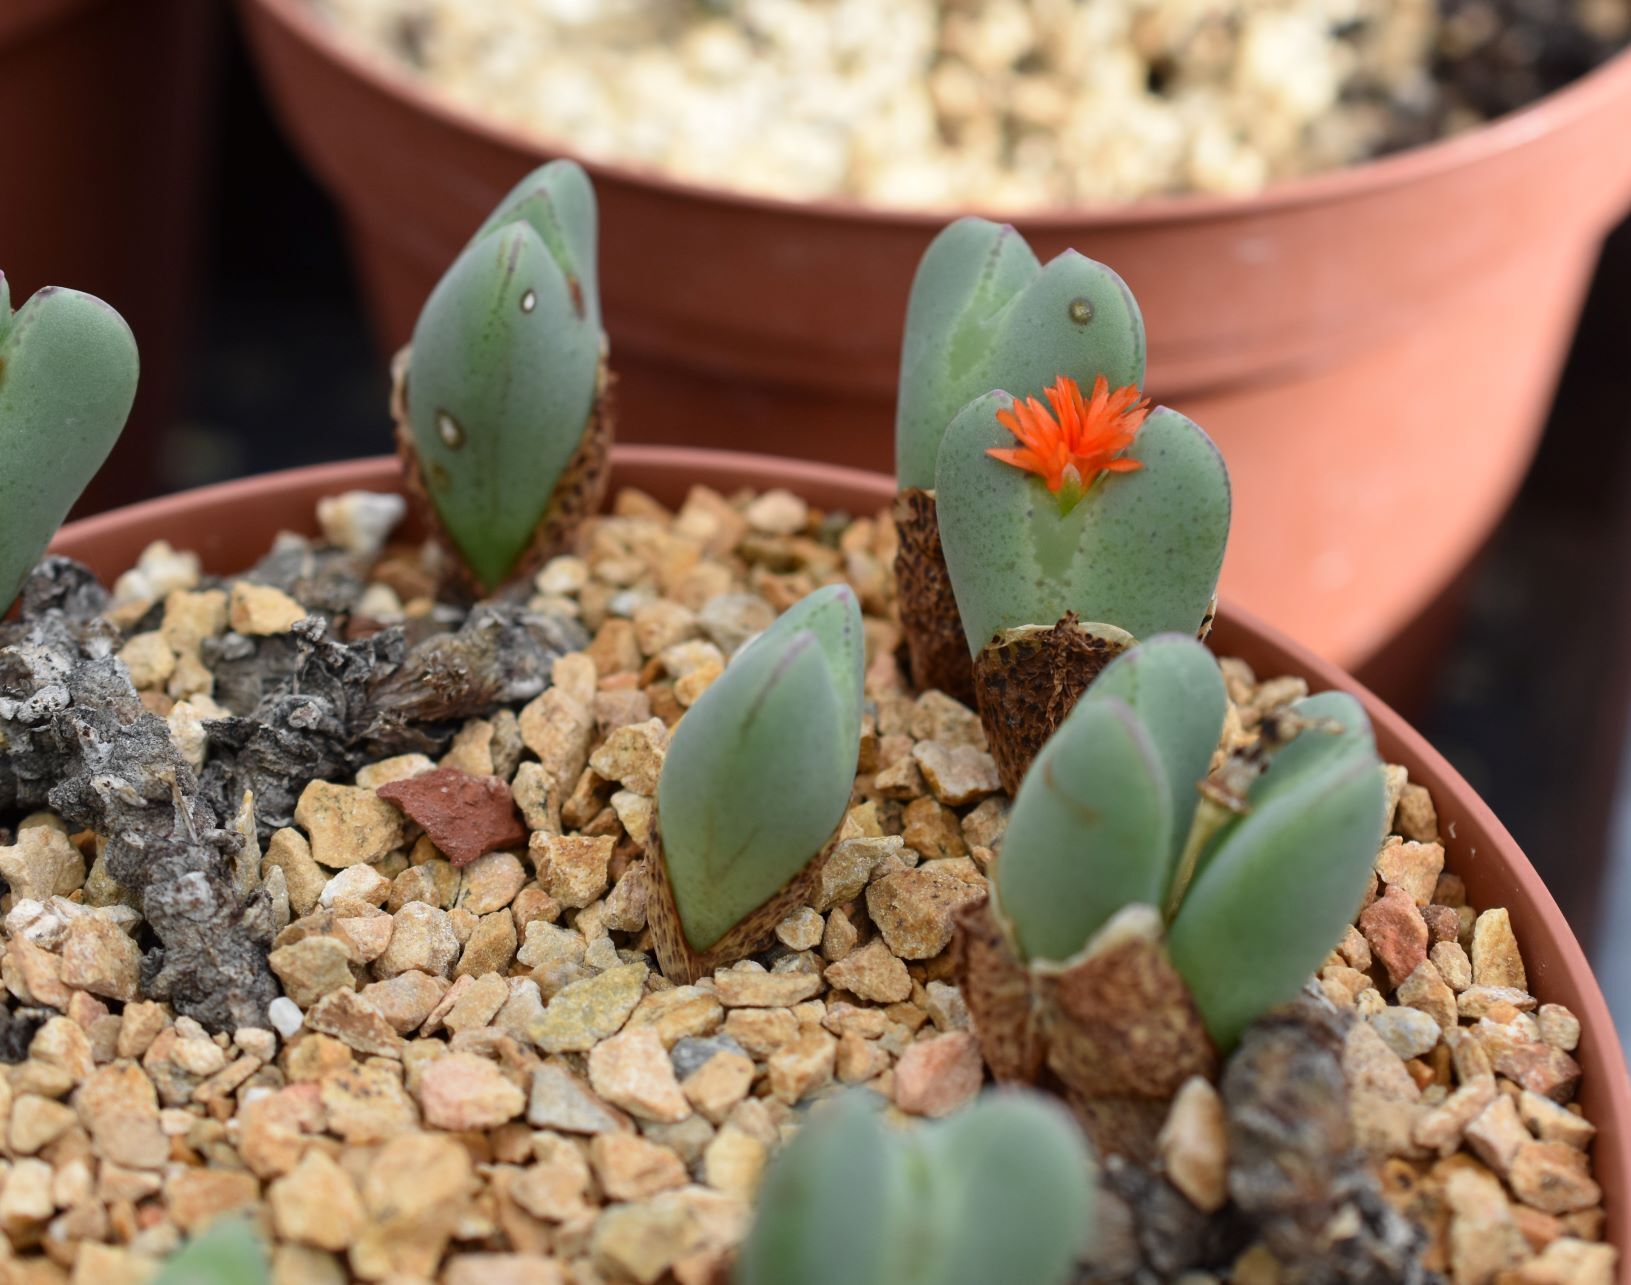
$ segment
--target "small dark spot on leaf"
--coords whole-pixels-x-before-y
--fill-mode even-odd
[[[1082,295],[1072,299],[1068,307],[1068,315],[1071,321],[1078,325],[1086,325],[1094,319],[1094,309],[1091,301]]]

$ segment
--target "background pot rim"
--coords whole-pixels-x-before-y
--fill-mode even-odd
[[[1606,1238],[1620,1248],[1622,1280],[1631,1264],[1631,1084],[1613,1021],[1589,963],[1551,894],[1510,833],[1460,774],[1405,720],[1339,668],[1227,602],[1221,607],[1211,645],[1222,654],[1246,654],[1261,674],[1302,674],[1313,690],[1346,689],[1366,706],[1384,760],[1402,763],[1432,792],[1456,872],[1474,877],[1495,896],[1474,894],[1473,900],[1514,910],[1533,990],[1567,1002],[1586,1032],[1578,1056],[1586,1075],[1583,1094],[1599,1132],[1592,1152],[1607,1214]],[[107,512],[64,526],[50,550],[87,561],[106,580],[129,567],[146,542],[189,523],[205,532],[204,540],[183,537],[177,542],[202,554],[207,568],[235,572],[263,553],[282,522],[314,532],[316,497],[357,489],[400,491],[400,465],[391,455],[285,470],[202,487]],[[894,478],[880,473],[789,458],[681,447],[616,445],[612,455],[612,484],[655,489],[703,483],[722,489],[785,487],[821,507],[861,513],[887,508],[896,493]],[[254,511],[270,506],[277,512],[257,524]]]
[[[423,88],[411,73],[395,68],[387,58],[353,46],[305,0],[240,0],[241,5],[257,7],[291,34],[381,95],[398,98],[444,127],[472,133],[491,145],[544,158],[567,157],[578,160],[595,179],[637,187],[677,200],[720,205],[773,217],[839,220],[853,224],[919,230],[926,236],[956,217],[972,213],[1023,226],[1030,233],[1107,230],[1139,225],[1204,223],[1348,201],[1477,165],[1520,149],[1596,111],[1600,103],[1631,91],[1631,45],[1582,76],[1525,106],[1462,132],[1383,156],[1308,175],[1275,182],[1260,192],[1239,196],[1195,193],[1146,197],[1126,204],[1092,204],[1021,211],[950,206],[903,210],[880,209],[852,199],[822,198],[805,201],[744,193],[673,179],[656,170],[582,157],[567,142],[545,139],[453,103]]]

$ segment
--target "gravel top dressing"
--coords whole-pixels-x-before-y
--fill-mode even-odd
[[[23,819],[0,836],[4,953],[0,1278],[18,1282],[134,1283],[219,1214],[246,1210],[270,1235],[275,1281],[702,1285],[725,1280],[767,1162],[812,1107],[851,1085],[872,1091],[898,1117],[943,1117],[973,1099],[986,1075],[953,970],[957,913],[983,898],[1009,809],[977,715],[942,693],[910,691],[897,661],[891,521],[815,511],[786,491],[725,497],[698,485],[676,514],[631,489],[514,596],[471,607],[436,601],[437,552],[387,542],[400,502],[359,493],[323,502],[324,543],[285,537],[242,579],[201,578],[191,555],[154,544],[108,595],[61,559],[46,563],[24,592],[22,621],[0,625],[0,814]],[[1611,1283],[1616,1267],[1588,1154],[1595,1127],[1576,1108],[1578,1020],[1533,984],[1504,909],[1470,906],[1443,853],[1432,797],[1388,768],[1390,823],[1364,909],[1300,1000],[1256,1023],[1212,1084],[1197,1076],[1170,1103],[1153,1155],[1108,1164],[1091,1279],[1274,1280],[1321,1261],[1375,1279]],[[867,704],[851,807],[808,892],[757,956],[682,986],[657,971],[647,919],[646,858],[660,770],[673,727],[749,639],[810,590],[844,580],[865,611]],[[1306,686],[1228,661],[1225,742],[1246,743]]]

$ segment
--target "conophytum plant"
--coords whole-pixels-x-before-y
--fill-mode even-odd
[[[1075,1278],[1077,1258],[1090,1246],[1096,1187],[1091,1156],[1074,1122],[1058,1103],[1040,1095],[1007,1090],[991,1092],[951,1118],[906,1129],[891,1128],[860,1091],[848,1094],[811,1117],[771,1166],[757,1203],[757,1216],[737,1262],[734,1285],[991,1285],[1061,1285]]]
[[[897,480],[902,488],[933,489],[941,440],[956,413],[975,397],[994,388],[1007,388],[1019,395],[1038,395],[1062,373],[1089,385],[1101,374],[1115,388],[1143,383],[1146,341],[1141,314],[1128,286],[1112,269],[1069,249],[1043,265],[1014,227],[966,216],[940,231],[920,261],[909,297],[897,400],[896,433]]]
[[[1047,402],[990,391],[965,406],[948,427],[935,470],[939,532],[968,651],[973,656],[976,700],[1006,787],[1016,790],[1030,760],[1106,660],[1137,640],[1163,632],[1204,633],[1208,626],[1229,529],[1231,504],[1228,473],[1216,446],[1194,422],[1166,407],[1148,411],[1133,388],[1112,391],[1102,378],[1088,394],[1067,377],[1046,389]]]
[[[469,583],[490,592],[561,548],[580,519],[597,507],[603,488],[611,419],[604,398],[608,380],[596,274],[596,204],[591,184],[580,166],[562,159],[532,173],[503,199],[430,293],[415,327],[411,345],[398,359],[395,405],[399,444],[411,476]]]
[[[677,724],[665,757],[658,793],[658,835],[647,863],[655,878],[651,926],[664,973],[689,981],[752,951],[799,897],[812,864],[839,827],[850,799],[859,753],[865,657],[859,602],[850,586],[838,584],[810,593],[741,650]]]
[[[1211,1050],[1227,1051],[1267,1009],[1292,998],[1350,926],[1365,892],[1385,823],[1383,777],[1366,716],[1357,702],[1341,692],[1311,696],[1265,719],[1257,737],[1212,766],[1227,708],[1222,676],[1206,648],[1188,635],[1152,637],[1110,663],[1038,755],[1013,805],[985,911],[1021,969],[1043,1015],[1039,1053],[1067,1086],[1082,1096],[1161,1096],[1212,1065]],[[1094,978],[1114,967],[1129,984],[1104,991],[1129,1005],[1121,1011],[1085,1001]],[[1037,1055],[989,1045],[1002,1024],[980,1031],[995,1068],[1022,1068]],[[992,991],[969,975],[969,1001],[978,1026]],[[1149,1064],[1139,1064],[1139,1041],[1148,1042]]]
[[[936,469],[942,438],[957,412],[975,397],[1000,387],[1022,396],[1038,396],[1062,374],[1090,387],[1101,376],[1113,388],[1138,387],[1144,375],[1145,335],[1137,303],[1123,281],[1109,268],[1068,249],[1044,266],[1013,227],[966,217],[947,226],[930,245],[918,267],[908,305],[897,403],[896,466],[901,493],[895,511],[902,546],[896,567],[910,662],[917,687],[937,687],[970,704],[973,700],[971,661],[961,645],[956,605],[943,563],[935,514]]]
[[[265,1246],[243,1217],[220,1218],[191,1240],[169,1260],[152,1280],[150,1285],[268,1285],[271,1279]]]
[[[76,291],[53,287],[42,288],[13,313],[7,280],[0,272],[0,615],[9,607],[72,506],[106,460],[123,429],[135,397],[139,368],[136,342],[122,317],[102,300]]]

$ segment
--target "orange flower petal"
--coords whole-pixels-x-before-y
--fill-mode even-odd
[[[1090,398],[1084,399],[1079,384],[1062,374],[1044,390],[1047,405],[1035,398],[1016,399],[1010,407],[996,413],[997,421],[1019,440],[1021,448],[991,449],[988,453],[994,458],[1042,477],[1051,492],[1057,493],[1067,480],[1072,480],[1072,489],[1088,487],[1103,472],[1131,472],[1142,468],[1141,462],[1117,458],[1133,441],[1148,412],[1148,403],[1133,384],[1112,390],[1103,374],[1096,377]]]

